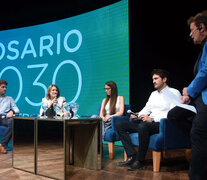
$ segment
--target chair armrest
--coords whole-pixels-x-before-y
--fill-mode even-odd
[[[161,120],[160,118],[160,123],[159,132],[162,133],[166,132],[166,123],[168,123],[167,120],[167,118],[162,118]]]
[[[172,124],[167,118],[164,118],[160,120],[160,130],[159,135],[162,140],[163,137],[163,146],[164,150],[168,149],[181,148],[189,147],[190,145],[190,139],[184,135],[184,133]]]
[[[159,133],[155,134],[150,137],[150,141],[149,148],[155,150],[165,150],[166,134],[165,136],[166,128],[167,118],[163,118],[161,119],[160,120]]]
[[[178,133],[182,133],[179,129],[172,124],[167,118],[164,118],[160,120],[160,133],[164,133],[165,135],[165,137],[170,137],[179,135],[176,133],[180,132]]]
[[[160,123],[158,136],[157,136],[160,142],[160,146],[162,144],[163,147],[165,144],[166,139],[167,127],[168,122],[169,123],[167,119],[168,118],[162,118],[161,120],[160,118]]]
[[[129,121],[129,117],[127,116],[112,116],[111,122],[112,124],[112,128],[115,132],[116,131],[115,127],[118,122],[123,121]]]

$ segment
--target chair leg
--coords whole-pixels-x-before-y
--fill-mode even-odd
[[[124,152],[124,161],[128,160],[127,159],[127,155],[125,150]]]
[[[108,143],[109,157],[112,161],[114,157],[114,142],[108,142]]]
[[[153,171],[155,172],[159,172],[160,168],[161,153],[161,152],[156,151],[152,151],[153,161]]]

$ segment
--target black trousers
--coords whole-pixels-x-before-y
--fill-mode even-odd
[[[150,136],[154,134],[159,133],[159,122],[145,122],[138,120],[140,121],[133,121],[131,122],[129,121],[117,123],[116,128],[128,157],[131,156],[136,156],[136,160],[143,161],[145,160],[146,153],[148,149],[149,144]],[[135,133],[136,131],[139,135],[139,143],[138,154],[132,144],[129,134],[130,133]]]
[[[186,109],[176,106],[177,107],[175,107],[168,112],[168,117],[167,115],[168,120],[170,120],[177,128],[181,129],[184,134],[188,137],[190,137],[190,133],[192,126],[192,122],[195,115],[195,113]]]
[[[192,149],[192,161],[189,170],[189,174],[190,180],[206,180],[207,178],[207,105],[204,104],[201,96],[198,96],[193,102],[195,106],[197,111],[196,115],[181,108],[176,107],[169,111],[168,115],[168,119],[174,124],[182,130],[186,135],[190,136]],[[192,116],[194,117],[192,122],[189,121],[189,117],[193,117]]]

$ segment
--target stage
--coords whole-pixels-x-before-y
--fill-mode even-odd
[[[161,167],[159,173],[153,173],[152,166],[151,151],[148,151],[147,156],[146,162],[146,166],[142,169],[134,171],[128,171],[126,167],[120,167],[116,166],[117,162],[122,161],[124,153],[123,147],[119,146],[115,146],[115,155],[114,160],[109,160],[108,152],[108,148],[105,143],[103,146],[103,151],[102,170],[93,170],[72,166],[66,167],[69,168],[67,174],[67,179],[74,180],[80,179],[81,180],[113,180],[117,179],[122,180],[126,180],[124,179],[130,180],[134,179],[139,180],[162,180],[160,179],[169,180],[188,180],[188,163],[185,158],[184,150],[172,150],[168,151],[163,155],[165,156],[161,162]],[[12,152],[9,150],[8,154],[0,154],[0,174],[1,180],[23,180],[27,179],[32,180],[48,180],[51,178],[48,178],[23,171],[12,168]]]

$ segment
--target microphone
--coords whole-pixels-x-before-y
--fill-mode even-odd
[[[128,115],[129,114],[132,114],[136,116],[138,119],[138,120],[142,120],[139,116],[139,115],[134,112],[130,111],[132,110],[127,110]]]
[[[53,102],[53,106],[56,106],[57,102],[57,93],[54,94],[55,102]]]
[[[135,113],[130,110],[127,110],[128,115],[129,114],[132,114],[138,117],[138,114]]]
[[[1,118],[6,118],[6,115],[0,115]],[[15,113],[14,115],[13,113],[13,117],[16,117]]]

